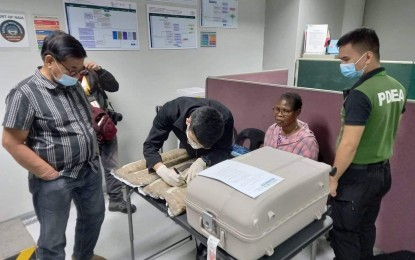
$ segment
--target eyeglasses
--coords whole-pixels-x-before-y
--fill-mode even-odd
[[[294,111],[286,109],[281,109],[277,107],[273,107],[272,109],[275,114],[279,114],[280,112],[283,116],[287,116],[289,115]]]
[[[56,61],[59,63],[68,71],[70,76],[81,75],[82,75],[86,74],[87,70],[87,69],[84,65],[82,69],[76,71],[72,70],[71,70],[65,66],[62,62],[60,62]]]

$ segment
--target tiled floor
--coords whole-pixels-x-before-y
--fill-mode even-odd
[[[166,216],[136,194],[131,195],[132,201],[137,207],[137,212],[133,214],[134,239],[135,257],[136,260],[143,259],[187,236],[188,233]],[[102,228],[98,243],[95,250],[95,253],[103,256],[110,260],[127,260],[131,259],[130,241],[128,230],[128,224],[127,215],[122,213],[106,211],[106,216]],[[162,260],[194,260],[196,255],[195,244],[194,240],[186,242],[162,255],[156,258]],[[76,215],[76,211],[74,207],[71,212],[66,234],[67,236],[66,259],[70,260],[73,246],[74,230]],[[317,255],[317,260],[329,260],[333,259],[334,255],[326,240],[322,237],[318,242]],[[39,224],[36,222],[27,226],[27,229],[36,242],[39,234]],[[297,260],[306,260],[310,259],[309,249],[305,249],[292,259]]]

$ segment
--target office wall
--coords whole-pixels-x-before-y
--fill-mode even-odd
[[[289,68],[289,72],[288,85],[294,85],[295,60],[301,57],[303,52],[304,36],[304,32],[306,24],[329,24],[330,32],[333,38],[339,37],[341,33],[345,0],[278,0],[267,0],[264,43],[264,58],[263,69]]]
[[[366,0],[366,5],[364,15],[364,25],[372,28],[376,30],[380,39],[381,47],[380,46],[381,59],[385,60],[406,61],[411,61],[415,60],[415,50],[414,52],[415,35],[414,31],[415,19],[414,13],[415,7],[415,0],[399,0],[395,1],[381,0]]]
[[[217,31],[217,48],[201,48],[185,50],[149,50],[145,9],[147,3],[158,3],[141,0],[129,0],[137,3],[139,10],[139,32],[141,51],[88,51],[88,59],[93,60],[113,73],[120,83],[120,92],[109,95],[115,109],[124,114],[124,119],[118,126],[120,165],[142,158],[142,145],[149,131],[155,112],[155,107],[177,96],[176,90],[180,88],[197,87],[204,87],[206,77],[211,76],[260,71],[262,67],[265,14],[265,0],[239,0],[239,21],[238,29],[199,28],[198,31]],[[35,45],[35,37],[32,22],[32,15],[58,15],[63,26],[64,16],[62,1],[54,0],[2,0],[0,11],[22,12],[26,15],[30,48],[0,48],[0,55],[2,59],[2,64],[0,72],[0,117],[3,121],[5,105],[4,101],[9,90],[19,81],[32,74],[37,66],[42,64],[39,53]],[[0,180],[0,222],[33,211],[30,195],[27,188],[26,171],[19,166],[4,149],[0,147]],[[167,148],[175,146],[174,138],[170,138]]]
[[[266,0],[266,6],[265,27],[264,40],[263,69],[268,70],[282,68],[289,68],[288,81],[288,85],[293,85],[294,65],[294,61],[299,57],[296,57],[295,53],[297,42],[297,31],[299,19],[299,8],[301,0]]]
[[[342,26],[341,35],[342,35],[354,29],[362,26],[363,24],[363,20],[365,8],[366,0],[348,0],[346,1],[345,2],[344,9],[343,22]]]
[[[300,0],[267,0],[266,6],[265,17],[264,49],[264,58],[263,69],[268,70],[282,68],[289,68],[288,77],[288,85],[293,74],[293,61],[296,59],[295,54],[295,50],[293,48],[296,44],[298,17],[298,11],[300,3]]]

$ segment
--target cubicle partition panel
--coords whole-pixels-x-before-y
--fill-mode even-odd
[[[402,118],[398,131],[395,145],[394,154],[391,159],[392,177],[392,185],[391,189],[383,201],[381,211],[377,223],[378,231],[376,245],[379,248],[387,252],[406,249],[407,250],[415,251],[415,223],[414,219],[415,209],[415,204],[414,200],[415,196],[415,137],[413,133],[415,128],[415,101],[408,101],[406,105],[406,110]]]
[[[343,101],[341,92],[329,91],[251,82],[237,81],[226,78],[218,78],[208,77],[206,84],[206,97],[217,100],[226,105],[232,111],[235,121],[235,127],[238,132],[245,128],[253,127],[266,131],[269,126],[274,123],[272,108],[281,94],[288,91],[294,91],[301,95],[303,100],[303,108],[299,119],[308,123],[311,130],[315,133],[320,149],[320,160],[329,164],[333,163],[337,139],[340,128],[340,111]],[[415,162],[414,157],[415,137],[411,132],[415,127],[415,103],[409,101],[398,132],[394,154],[391,160],[393,180],[392,188],[383,201],[382,208],[377,223],[378,231],[377,235],[376,246],[386,252],[404,249],[415,251],[415,223],[412,218],[415,211],[415,204],[413,200],[415,193],[414,185],[415,181]]]
[[[272,70],[252,73],[240,74],[221,76],[220,77],[220,78],[224,78],[237,80],[253,82],[260,83],[264,83],[275,84],[286,85],[288,81],[288,69],[279,69],[275,70]]]

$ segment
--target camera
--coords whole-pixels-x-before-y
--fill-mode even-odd
[[[114,123],[115,124],[117,124],[117,122],[122,121],[123,117],[124,116],[120,113],[116,112],[112,110],[110,110],[107,112],[110,117]]]

